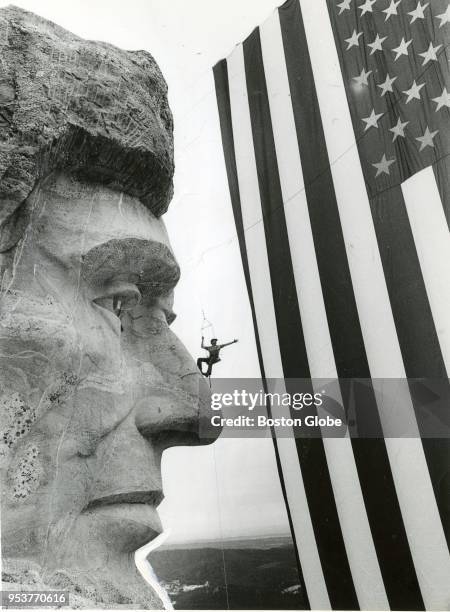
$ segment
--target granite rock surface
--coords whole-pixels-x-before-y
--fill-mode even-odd
[[[85,40],[34,14],[13,6],[0,9],[0,205],[1,251],[15,244],[24,226],[13,214],[24,201],[38,181],[53,171],[69,171],[84,180],[94,180],[108,187],[136,197],[158,217],[165,212],[172,195],[173,157],[173,122],[167,99],[167,85],[153,57],[147,51],[125,51],[106,43]]]

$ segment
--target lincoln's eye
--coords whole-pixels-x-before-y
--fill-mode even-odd
[[[141,293],[135,284],[121,281],[117,283],[113,281],[108,283],[102,288],[98,297],[94,299],[94,303],[110,311],[120,318],[123,312],[133,309],[141,300]]]

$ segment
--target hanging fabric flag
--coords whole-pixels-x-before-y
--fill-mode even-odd
[[[290,439],[273,437],[305,593],[311,609],[446,609],[450,600],[449,513],[449,439],[424,438],[411,387],[413,377],[447,380],[450,369],[450,46],[450,6],[448,0],[421,1],[413,0],[288,0],[214,68],[215,82],[226,169],[263,378],[288,381],[293,378],[330,379],[399,379],[399,393],[395,406],[386,406],[372,388],[371,397],[371,426],[377,433],[369,439]],[[401,440],[387,435],[392,409],[415,434]],[[343,406],[349,400],[341,383]]]

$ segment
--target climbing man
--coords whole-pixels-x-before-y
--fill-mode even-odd
[[[230,342],[222,344],[217,344],[217,339],[215,338],[211,339],[211,346],[204,346],[204,337],[202,336],[201,348],[206,349],[209,353],[209,357],[198,358],[197,365],[200,371],[206,378],[211,376],[212,369],[212,365],[220,361],[219,354],[221,349],[234,343],[238,342],[237,338]],[[206,372],[203,371],[203,363],[206,363],[208,366]]]

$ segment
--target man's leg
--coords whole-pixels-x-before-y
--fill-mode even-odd
[[[208,363],[209,365],[209,359],[207,358],[198,358],[197,362],[197,366],[201,373],[204,374],[202,366],[203,363]]]
[[[209,360],[207,359],[208,366],[207,370],[205,374],[206,377],[210,377],[211,376],[213,363],[216,363],[210,359]]]

